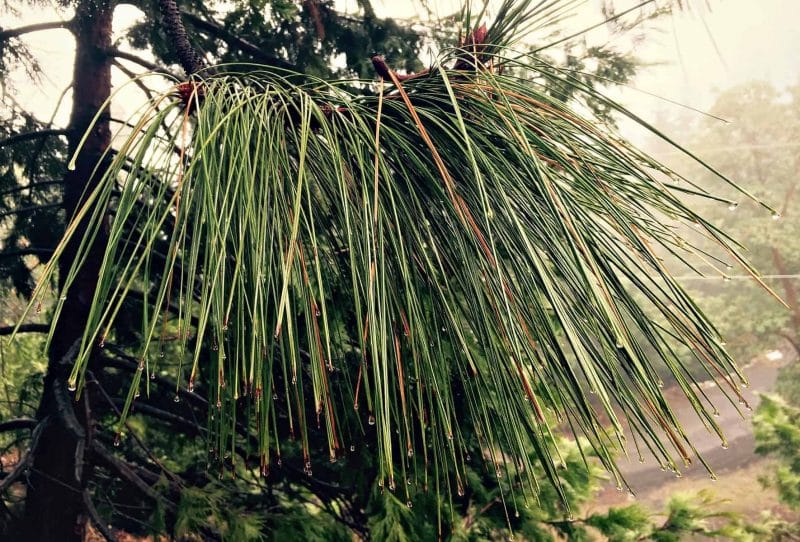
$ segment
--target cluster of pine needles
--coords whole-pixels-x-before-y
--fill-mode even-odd
[[[311,446],[326,445],[331,462],[369,441],[375,445],[381,484],[390,489],[407,480],[445,492],[463,492],[467,448],[477,446],[496,475],[536,491],[532,461],[538,459],[549,482],[560,486],[554,431],[573,431],[615,476],[614,454],[628,439],[673,470],[696,454],[660,389],[660,374],[667,370],[709,428],[722,436],[711,405],[677,349],[686,348],[736,403],[743,380],[715,328],[665,267],[664,257],[691,263],[695,255],[720,268],[735,263],[753,272],[733,241],[684,203],[686,193],[717,199],[616,136],[609,128],[552,96],[543,80],[558,80],[580,99],[598,100],[619,114],[639,119],[577,78],[533,55],[516,52],[504,44],[524,12],[472,31],[461,47],[445,51],[429,72],[402,80],[388,67],[379,82],[328,81],[254,65],[223,66],[165,91],[136,112],[99,185],[76,216],[47,268],[33,302],[44,295],[63,249],[81,220],[90,224],[55,311],[56,318],[97,232],[107,227],[107,243],[92,310],[70,380],[80,394],[89,357],[110,338],[131,291],[145,291],[138,372],[131,382],[123,420],[138,395],[152,393],[147,376],[170,369],[188,390],[209,395],[212,448],[237,454],[237,423],[256,431],[263,473],[279,460],[288,438],[301,449],[310,475]],[[681,235],[680,224],[689,224],[718,244],[725,259],[702,255]]]

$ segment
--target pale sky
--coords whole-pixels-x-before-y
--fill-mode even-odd
[[[691,0],[692,10],[681,12],[670,18],[662,18],[653,31],[648,31],[644,40],[633,45],[634,52],[643,62],[657,64],[641,69],[632,86],[701,109],[707,109],[713,102],[716,92],[752,79],[766,80],[779,88],[800,83],[800,31],[796,28],[800,22],[800,0]],[[15,81],[20,101],[41,111],[40,116],[47,118],[56,98],[71,79],[72,40],[66,31],[50,31],[27,35],[25,39],[45,67],[44,77],[37,86],[21,77]],[[662,112],[667,113],[676,106],[631,90],[623,90],[616,96],[625,104],[648,119],[656,119]],[[565,33],[570,33],[600,21],[599,0],[586,0],[575,9],[575,14],[565,22]],[[422,12],[419,3],[408,0],[376,0],[378,13],[399,17],[412,17]],[[8,27],[59,18],[52,8],[30,7],[20,20],[4,21],[0,26]],[[433,4],[440,14],[451,13],[457,4],[456,0],[439,0]],[[127,8],[114,19],[117,25],[133,20],[140,14],[134,8]],[[601,27],[587,35],[588,42],[604,42],[608,35]],[[617,0],[618,12],[639,1]],[[631,49],[631,39],[624,38],[617,43],[623,49]],[[65,120],[66,109],[58,117]],[[347,6],[352,0],[342,0]]]

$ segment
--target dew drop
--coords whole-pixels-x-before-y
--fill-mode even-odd
[[[115,447],[119,447],[121,443],[121,439],[119,434],[116,434],[113,443],[114,448]]]
[[[413,457],[414,453],[413,449],[408,448],[410,449],[407,450],[407,457],[409,458]]]
[[[722,276],[723,281],[726,282],[731,282],[732,280],[732,278],[728,275],[726,274]]]
[[[76,391],[77,387],[75,382],[70,381],[69,383],[68,381],[68,387],[67,385],[68,390],[72,392]]]
[[[144,359],[139,359],[137,367],[137,371],[143,371],[145,367],[145,363]]]
[[[729,447],[729,445],[727,441],[724,441],[721,443],[721,447],[724,449],[728,449]]]
[[[739,204],[738,202],[731,202],[728,207],[729,212],[730,211],[734,211],[738,208]]]
[[[153,372],[151,372],[150,376],[150,380],[154,380],[156,379],[156,375],[154,370]]]
[[[771,218],[776,221],[781,219],[782,217],[782,215],[778,212],[773,212]]]
[[[60,298],[60,301],[66,301],[67,297],[66,295],[62,295]]]
[[[134,393],[134,398],[136,398],[140,397],[140,391],[137,389]]]
[[[190,381],[187,387],[187,391],[191,393],[195,392],[194,391],[194,383]]]
[[[177,403],[180,402],[180,398],[179,395],[176,394],[173,399],[173,401]]]
[[[355,446],[353,445],[350,446],[350,451],[353,452],[355,451]]]
[[[411,500],[408,500],[406,504],[406,505],[409,509],[413,508],[413,504]]]
[[[709,477],[712,482],[716,482],[718,478],[716,474],[714,473],[710,473]]]
[[[277,393],[274,393],[272,396],[273,401],[277,401],[278,400],[278,396]]]
[[[623,487],[621,483],[617,483],[616,488],[616,490],[621,492],[623,489]]]
[[[372,426],[373,425],[375,425],[376,421],[375,416],[371,414],[370,413],[368,420],[368,424]]]

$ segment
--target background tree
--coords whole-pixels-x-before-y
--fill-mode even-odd
[[[800,310],[796,270],[800,268],[800,247],[794,234],[800,226],[796,210],[797,196],[796,176],[800,165],[795,149],[800,128],[800,111],[797,87],[780,91],[762,82],[752,82],[722,91],[708,113],[717,118],[685,115],[678,120],[662,119],[665,131],[685,134],[690,146],[697,149],[721,172],[745,180],[759,198],[776,203],[777,214],[770,219],[749,202],[743,201],[728,208],[697,202],[701,209],[721,227],[746,246],[751,259],[789,308],[766,296],[740,273],[711,260],[717,268],[703,267],[709,274],[705,280],[691,280],[686,283],[706,311],[716,315],[724,336],[729,337],[728,346],[738,359],[749,359],[786,339],[798,351],[800,331]],[[662,146],[666,161],[701,186],[710,186],[716,179]],[[706,250],[709,246],[694,231],[686,234]],[[732,192],[721,193],[739,201]],[[729,274],[734,280],[724,280]]]

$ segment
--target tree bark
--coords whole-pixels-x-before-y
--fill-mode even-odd
[[[94,241],[85,264],[72,285],[52,340],[43,393],[36,418],[43,421],[43,428],[36,448],[27,491],[23,530],[25,541],[82,541],[86,520],[83,495],[91,473],[91,466],[84,464],[85,450],[91,446],[91,425],[86,393],[79,403],[68,387],[67,380],[74,361],[76,343],[82,336],[96,285],[98,271],[106,241],[102,233]],[[73,81],[74,97],[68,137],[70,155],[77,147],[81,137],[111,94],[111,61],[106,52],[111,46],[113,8],[108,0],[82,0],[78,3],[72,28],[75,36],[76,50]],[[68,221],[102,175],[103,168],[94,169],[111,140],[108,114],[104,115],[94,126],[72,171],[66,173],[64,181],[64,206]],[[73,242],[66,249],[59,263],[60,289],[74,260],[84,227],[79,227]]]

